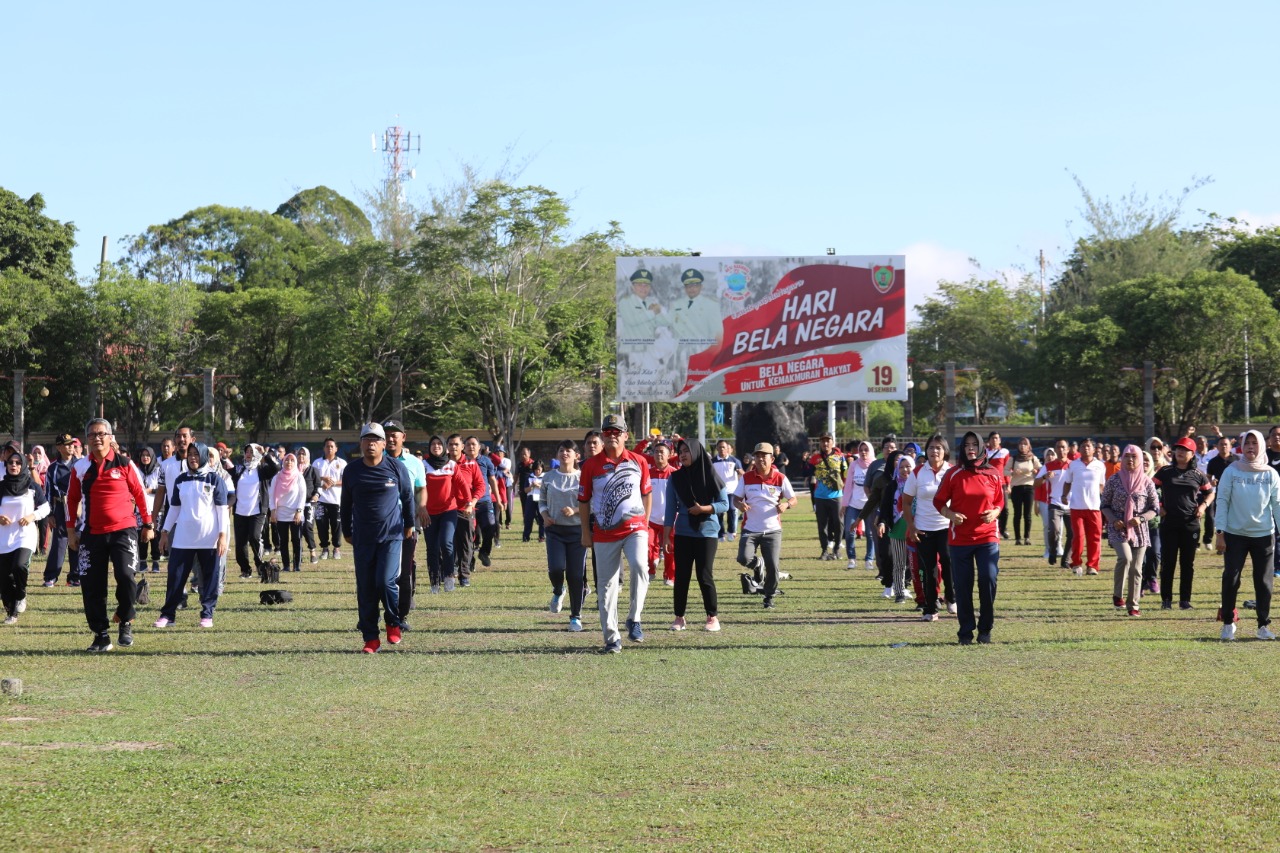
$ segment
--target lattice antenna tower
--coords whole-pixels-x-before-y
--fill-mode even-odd
[[[388,196],[395,198],[398,204],[403,205],[406,200],[405,182],[416,178],[416,171],[409,163],[409,154],[420,154],[421,148],[420,134],[415,134],[400,125],[394,125],[385,130],[380,141],[375,133],[371,138],[373,150],[377,152],[381,148],[387,172],[386,181]]]

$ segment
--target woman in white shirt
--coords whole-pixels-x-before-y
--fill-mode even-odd
[[[294,454],[288,454],[284,457],[282,469],[272,480],[269,492],[269,505],[272,523],[276,525],[277,539],[280,550],[282,571],[290,571],[290,547],[292,547],[292,571],[300,572],[301,532],[307,498],[307,487],[303,475],[298,469],[297,458]]]
[[[1070,463],[1062,480],[1062,499],[1069,506],[1072,529],[1071,565],[1075,574],[1083,574],[1082,559],[1087,550],[1087,574],[1097,575],[1099,567],[1102,529],[1101,496],[1106,480],[1105,464],[1095,456],[1096,445],[1092,439],[1085,439],[1080,448],[1080,457]]]
[[[4,477],[0,484],[0,598],[5,610],[4,625],[16,624],[18,615],[26,611],[26,589],[30,559],[38,544],[38,521],[49,515],[50,509],[43,490],[28,471],[24,454],[20,452],[11,452],[6,460]]]
[[[925,446],[925,463],[915,470],[904,487],[904,507],[907,520],[906,542],[915,544],[917,564],[923,590],[923,621],[932,622],[938,619],[938,605],[945,601],[949,613],[956,613],[952,589],[951,567],[947,536],[950,523],[935,508],[933,500],[944,477],[950,468],[948,444],[942,435],[936,434],[928,439]],[[944,592],[942,600],[938,596],[940,581]]]

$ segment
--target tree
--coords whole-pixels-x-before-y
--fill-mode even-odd
[[[917,309],[921,320],[912,326],[908,337],[911,357],[918,368],[940,369],[945,362],[952,361],[959,367],[973,367],[977,373],[965,375],[975,406],[978,422],[983,422],[991,402],[1001,400],[1011,412],[1017,405],[1017,395],[1031,390],[1033,378],[1030,374],[1039,315],[1039,294],[1027,278],[1011,289],[1000,281],[971,278],[967,283],[939,282],[937,293]]]
[[[291,219],[257,210],[212,205],[196,209],[175,220],[148,228],[144,234],[127,239],[129,248],[122,265],[138,277],[165,283],[189,282],[206,291],[228,291],[262,287],[290,287],[298,285],[302,275],[317,253],[316,243]]]
[[[1120,282],[1157,274],[1178,278],[1207,265],[1212,249],[1211,240],[1203,229],[1183,230],[1178,227],[1186,198],[1210,180],[1197,178],[1175,198],[1163,196],[1153,201],[1148,195],[1133,191],[1116,201],[1095,197],[1077,176],[1072,176],[1085,202],[1081,211],[1090,233],[1078,239],[1060,277],[1054,282],[1051,297],[1053,310],[1091,304],[1101,289]]]
[[[123,446],[136,446],[145,441],[154,423],[160,423],[162,404],[174,397],[184,373],[195,370],[191,357],[200,349],[203,337],[194,320],[198,313],[201,294],[190,284],[173,285],[139,279],[118,270],[105,270],[101,279],[87,287],[83,321],[92,356],[97,360],[101,399]]]
[[[327,187],[319,186],[299,192],[277,208],[275,215],[293,221],[315,244],[338,243],[346,245],[373,239],[373,230],[370,221],[355,203]]]
[[[536,186],[516,188],[496,182],[480,186],[459,218],[435,213],[422,219],[413,251],[415,261],[446,305],[460,334],[444,345],[456,356],[475,364],[482,379],[497,439],[509,442],[523,422],[524,411],[542,395],[560,387],[606,354],[600,318],[612,318],[612,262],[620,232],[615,222],[607,232],[594,232],[569,241],[569,207],[552,191]]]
[[[1229,227],[1218,231],[1219,240],[1211,259],[1211,267],[1220,270],[1231,270],[1250,277],[1258,284],[1276,306],[1280,309],[1280,226],[1250,231],[1231,221]]]
[[[1146,359],[1170,371],[1171,380],[1156,384],[1157,427],[1164,434],[1178,434],[1186,425],[1206,421],[1214,407],[1240,398],[1247,343],[1250,359],[1258,365],[1274,365],[1280,345],[1280,316],[1260,288],[1249,277],[1229,272],[1196,271],[1179,278],[1155,275],[1111,285],[1098,292],[1096,305],[1073,309],[1051,323],[1040,348],[1041,357],[1055,365],[1065,392],[1101,425],[1141,421],[1143,397],[1140,371],[1122,368],[1139,368]]]

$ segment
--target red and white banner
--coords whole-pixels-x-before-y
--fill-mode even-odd
[[[902,400],[906,399],[906,284],[904,256],[825,256],[806,258],[714,258],[686,257],[617,258],[616,267],[618,306],[618,399],[626,401]]]

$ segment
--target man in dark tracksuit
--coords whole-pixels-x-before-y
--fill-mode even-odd
[[[361,460],[347,464],[342,476],[341,523],[344,540],[352,545],[359,617],[358,626],[364,640],[363,653],[374,654],[380,647],[378,604],[382,603],[387,629],[388,642],[394,645],[401,641],[403,623],[399,611],[399,591],[397,583],[401,561],[401,543],[414,535],[415,503],[409,477],[403,465],[386,455],[386,433],[380,424],[368,423],[361,430]]]
[[[76,586],[80,584],[78,572],[78,552],[67,549],[67,518],[66,497],[70,485],[71,467],[74,461],[72,447],[74,439],[68,432],[56,436],[55,443],[58,458],[50,464],[46,476],[45,488],[52,512],[51,538],[43,581],[44,587],[52,587],[56,585],[62,570],[64,560],[68,560],[68,585]]]

